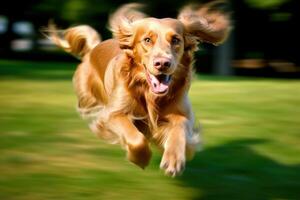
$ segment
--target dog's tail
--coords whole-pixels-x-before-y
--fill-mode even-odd
[[[58,30],[54,24],[53,23],[49,23],[48,28],[44,31],[46,32],[46,36],[51,40],[58,46],[64,49],[65,51],[70,53],[77,57],[81,58],[85,56],[92,49],[98,44],[101,42],[101,37],[97,32],[96,30],[91,27],[87,25],[82,25],[69,28],[65,30]]]

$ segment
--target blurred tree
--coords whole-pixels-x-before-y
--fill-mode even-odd
[[[68,0],[64,1],[58,0],[40,0],[35,4],[33,5],[32,9],[34,12],[47,17],[42,23],[45,25],[49,19],[52,19],[61,26],[66,27],[73,25],[82,24],[88,24],[101,31],[107,33],[106,29],[107,17],[109,11],[114,7],[117,2],[93,0]]]
[[[257,8],[260,9],[272,9],[281,5],[291,0],[263,0],[265,1],[259,0],[245,0],[246,3],[251,7]]]

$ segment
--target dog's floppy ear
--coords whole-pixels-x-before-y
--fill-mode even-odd
[[[127,4],[119,8],[114,14],[110,16],[109,23],[110,30],[112,31],[113,35],[113,37],[117,39],[119,42],[121,50],[122,49],[131,49],[133,44],[134,38],[134,36],[133,23],[138,20],[146,17],[146,15],[138,10],[143,6],[141,4],[133,3],[130,4]]]
[[[229,17],[228,13],[221,11],[218,7],[219,4],[224,4],[224,1],[214,1],[209,3],[201,5],[189,5],[185,7],[181,10],[179,14],[178,19],[184,24],[186,32],[186,39],[187,45],[192,45],[191,49],[192,48],[196,48],[198,42],[202,42],[200,41],[211,43],[217,45],[221,43],[226,39],[231,28],[230,23]]]

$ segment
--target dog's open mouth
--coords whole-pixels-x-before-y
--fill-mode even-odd
[[[158,94],[164,94],[168,91],[171,80],[171,75],[162,74],[158,75],[154,75],[147,71],[147,79],[153,93]]]

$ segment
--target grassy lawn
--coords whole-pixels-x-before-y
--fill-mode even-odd
[[[120,147],[106,144],[90,133],[85,122],[81,120],[75,109],[76,99],[72,86],[71,80],[76,64],[64,63],[48,63],[13,61],[1,60],[0,66],[0,200],[33,200],[56,199],[71,200],[88,199],[171,200],[192,199],[237,200],[300,199],[300,80],[290,80],[243,78],[222,78],[206,76],[195,77],[190,94],[196,118],[202,123],[204,145],[202,151],[197,154],[194,160],[187,163],[187,169],[181,177],[173,178],[165,177],[159,169],[160,155],[156,150],[149,168],[143,171],[125,160],[125,153]]]

